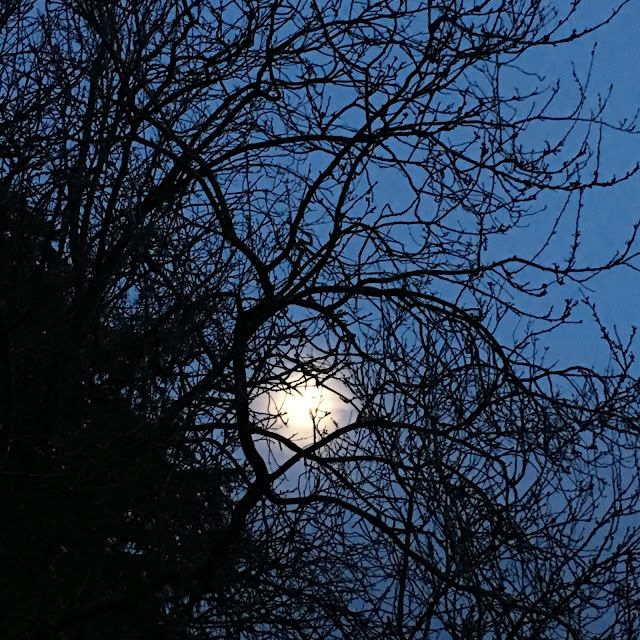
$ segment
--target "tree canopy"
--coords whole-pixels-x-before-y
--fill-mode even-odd
[[[572,322],[586,283],[610,268],[638,266],[637,225],[612,258],[597,264],[580,247],[580,228],[588,190],[613,187],[636,172],[613,176],[602,159],[608,133],[636,134],[634,114],[621,123],[608,118],[608,97],[591,94],[589,69],[559,83],[536,73],[536,52],[558,51],[620,16],[629,0],[616,5],[602,23],[582,25],[582,3],[533,0],[323,1],[243,0],[5,0],[0,7],[0,372],[0,463],[3,626],[11,638],[394,639],[631,639],[638,634],[640,523],[638,380],[634,377],[632,339],[593,319],[612,355],[607,370],[551,364],[544,348],[548,334]],[[307,389],[327,399],[301,416],[287,402]],[[563,284],[574,292],[558,308]]]

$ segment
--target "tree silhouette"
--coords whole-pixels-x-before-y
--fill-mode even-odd
[[[586,282],[610,268],[637,265],[636,230],[611,260],[595,265],[579,246],[586,191],[611,186],[633,175],[609,176],[601,154],[607,131],[635,133],[635,120],[610,122],[605,98],[590,95],[590,70],[563,86],[535,75],[535,51],[559,50],[603,25],[580,28],[582,3],[548,4],[535,0],[417,2],[145,0],[51,0],[44,4],[9,0],[0,7],[0,248],[2,347],[2,619],[11,638],[315,638],[408,639],[633,638],[638,632],[638,438],[638,384],[632,373],[632,342],[593,318],[612,354],[609,370],[549,365],[543,350],[546,334],[572,321]],[[333,403],[314,415],[313,434],[303,433],[279,398],[308,384],[324,390]],[[558,310],[556,290],[565,284],[573,293]],[[602,24],[615,19],[625,1]]]

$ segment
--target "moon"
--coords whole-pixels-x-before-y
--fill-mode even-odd
[[[314,385],[304,385],[283,393],[281,408],[281,414],[282,420],[289,430],[300,438],[312,438],[314,434],[314,423],[317,430],[322,420],[329,412],[328,404],[323,396],[322,390]]]
[[[317,386],[310,381],[305,382],[292,376],[284,389],[260,394],[252,403],[252,408],[256,422],[268,430],[276,430],[301,446],[306,446],[327,434],[332,432],[342,424],[348,424],[352,417],[353,407],[344,399],[348,391],[337,380],[331,380],[328,385]]]

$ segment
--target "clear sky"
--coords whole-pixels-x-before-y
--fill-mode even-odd
[[[591,90],[606,93],[613,83],[613,91],[609,111],[610,117],[620,118],[632,116],[640,106],[640,1],[632,0],[612,23],[581,41],[562,48],[549,48],[543,54],[539,49],[535,54],[536,65],[551,77],[558,76],[570,84],[571,62],[575,62],[578,73],[585,73],[590,63],[591,50],[597,41],[596,55]],[[632,226],[640,217],[640,174],[625,183],[611,189],[590,191],[586,197],[583,215],[582,254],[584,262],[604,260],[625,242]],[[599,276],[589,284],[595,293],[589,295],[596,303],[602,318],[609,325],[616,323],[625,335],[632,324],[640,325],[640,273],[627,268],[621,268]],[[585,310],[577,314],[587,320],[583,326],[563,327],[546,342],[555,356],[568,362],[577,359],[583,364],[606,363],[606,351],[598,341],[598,333]],[[601,166],[605,172],[619,174],[635,165],[640,159],[640,136],[607,132]],[[583,14],[584,20],[595,20],[609,13],[613,3],[596,0],[587,0]],[[570,291],[555,291],[560,300],[574,294]],[[635,263],[640,267],[640,258]],[[580,24],[570,25],[580,28]]]

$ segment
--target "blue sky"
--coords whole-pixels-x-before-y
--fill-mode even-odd
[[[550,77],[559,76],[569,86],[572,60],[580,74],[587,71],[593,46],[597,42],[596,56],[591,91],[606,93],[613,83],[613,93],[609,107],[609,117],[618,118],[632,116],[640,106],[640,2],[632,0],[612,23],[582,40],[562,48],[552,48],[535,52],[535,66]],[[626,183],[610,189],[590,191],[586,196],[583,221],[582,256],[585,261],[603,260],[624,243],[634,222],[640,218],[640,176],[636,175]],[[594,291],[590,296],[596,303],[602,318],[608,325],[616,324],[625,335],[633,324],[640,325],[640,274],[628,268],[621,268],[601,275],[589,284]],[[582,326],[570,326],[559,329],[547,342],[554,357],[566,362],[578,361],[582,364],[605,364],[607,357],[606,349],[599,342],[598,334],[585,309],[576,314],[586,320]],[[605,139],[602,167],[608,172],[619,174],[633,166],[640,160],[640,136],[610,132]],[[591,21],[610,12],[612,3],[590,1],[585,4],[584,21]],[[559,298],[570,297],[573,292],[555,291]],[[635,263],[640,267],[640,258]]]

